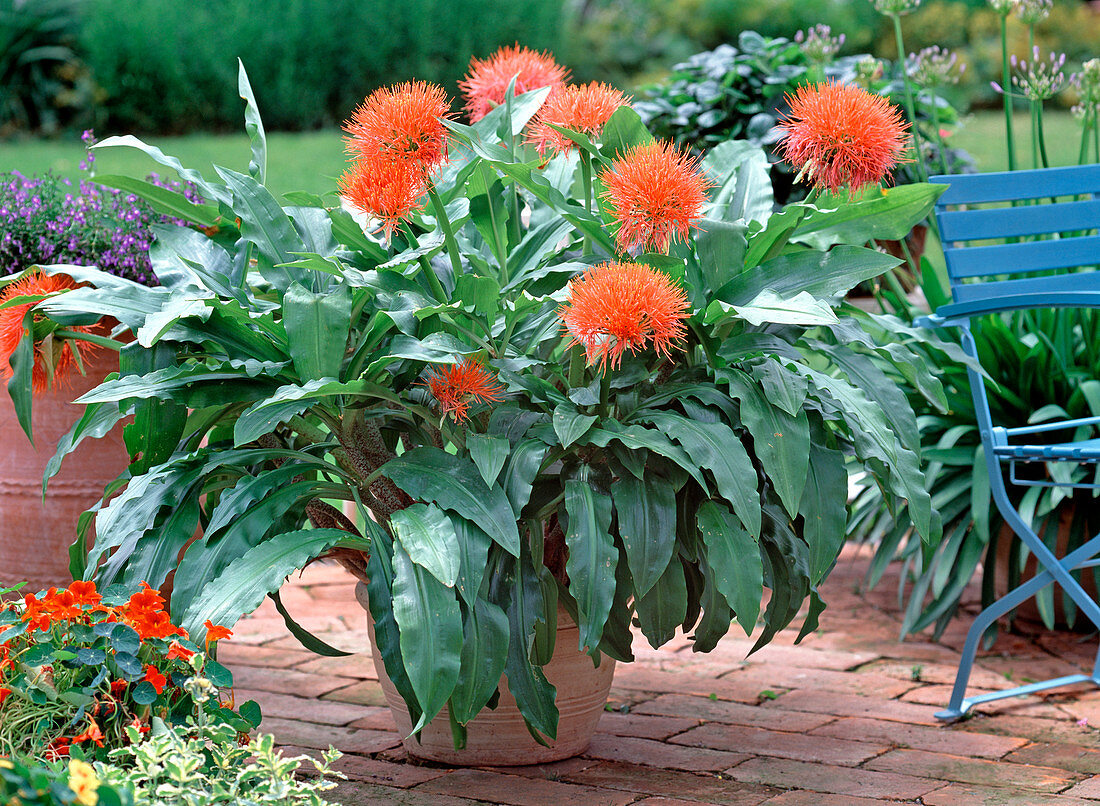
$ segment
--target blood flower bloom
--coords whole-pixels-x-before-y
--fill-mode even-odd
[[[901,159],[907,144],[906,126],[899,110],[883,97],[869,93],[860,87],[830,82],[801,88],[788,97],[790,111],[778,124],[786,133],[778,148],[785,161],[803,172],[815,187],[836,192],[845,186],[853,191],[881,182]]]
[[[349,152],[361,158],[386,162],[407,162],[419,165],[426,172],[447,160],[447,130],[442,121],[449,116],[449,102],[443,88],[421,81],[416,81],[379,89],[367,96],[343,127],[349,136],[344,138]]]
[[[502,387],[491,372],[474,360],[464,358],[460,363],[434,368],[426,381],[432,394],[439,404],[444,416],[450,414],[456,422],[466,419],[469,407],[475,403],[485,403],[503,400]]]
[[[607,84],[593,82],[588,84],[563,86],[553,90],[541,109],[529,132],[527,140],[535,145],[540,154],[545,154],[548,148],[560,153],[568,153],[576,144],[569,138],[550,127],[550,124],[586,134],[591,138],[598,136],[613,113],[620,107],[628,104],[631,99],[615,88]]]
[[[602,195],[611,213],[619,223],[617,238],[620,249],[627,250],[642,246],[651,246],[661,252],[667,252],[674,236],[685,241],[701,215],[710,183],[698,169],[697,160],[666,142],[655,141],[632,148],[612,162],[611,167],[601,173],[600,177],[606,188]]]
[[[32,389],[37,394],[44,393],[49,386],[55,385],[67,379],[69,371],[76,365],[75,347],[70,339],[50,340],[50,347],[37,340],[34,346],[32,377]],[[0,309],[0,381],[10,378],[14,371],[11,365],[11,359],[25,333],[23,322],[26,312],[35,306],[37,302],[28,302]],[[24,296],[41,296],[67,290],[77,287],[72,279],[65,275],[51,275],[35,270],[21,279],[7,285],[0,294],[0,302]],[[96,331],[96,326],[80,326],[69,328],[74,331],[89,333]],[[82,357],[95,348],[84,342],[80,348]],[[42,314],[35,314],[33,318],[40,318]]]
[[[381,161],[361,159],[339,179],[340,194],[354,207],[380,221],[380,225],[387,238],[391,237],[401,221],[422,207],[427,189],[423,174],[417,166],[403,163],[388,165]]]
[[[472,57],[467,75],[458,83],[466,102],[465,108],[471,122],[476,122],[505,101],[507,90],[514,77],[515,81],[514,93],[517,95],[547,86],[556,87],[564,84],[569,71],[557,64],[548,52],[541,53],[517,45],[500,48],[484,61]]]
[[[637,353],[650,344],[658,354],[667,355],[683,341],[686,333],[684,322],[688,315],[689,304],[685,292],[666,275],[644,264],[609,262],[591,268],[569,284],[569,301],[557,310],[573,345],[582,345],[589,365],[600,364],[602,369],[618,368],[625,352]]]

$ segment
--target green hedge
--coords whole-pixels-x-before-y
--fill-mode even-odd
[[[243,108],[236,94],[237,57],[244,59],[268,128],[297,130],[340,123],[370,90],[381,85],[416,78],[442,83],[453,95],[472,55],[484,56],[499,46],[519,41],[530,47],[557,49],[564,38],[563,0],[398,0],[265,0],[222,0],[218,3],[194,3],[177,0],[86,0],[79,48],[102,91],[107,128],[171,133],[200,129],[239,128]]]

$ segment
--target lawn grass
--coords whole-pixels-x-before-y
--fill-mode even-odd
[[[337,129],[303,133],[272,133],[268,135],[267,185],[276,197],[293,190],[323,194],[336,189],[336,177],[346,168],[341,134]],[[247,136],[242,133],[230,135],[199,134],[182,137],[145,137],[144,141],[161,149],[165,154],[179,158],[185,167],[196,169],[215,180],[214,163],[246,174],[251,154]],[[78,138],[64,140],[37,141],[33,140],[0,144],[0,172],[16,170],[28,176],[50,171],[59,176],[76,179],[85,176],[77,167],[86,154]],[[166,178],[176,178],[175,172],[156,163],[140,151],[130,148],[96,149],[95,169],[99,175],[114,174],[142,177],[153,171]]]
[[[335,190],[335,178],[346,168],[342,139],[337,129],[303,133],[273,133],[268,136],[268,186],[277,197],[286,192],[299,190],[322,194]],[[182,137],[145,137],[145,141],[178,158],[187,166],[214,178],[213,163],[246,173],[250,154],[248,138],[243,133],[230,135],[201,134]],[[74,178],[81,176],[78,166],[84,155],[83,147],[75,137],[64,141],[26,141],[0,144],[0,172],[14,170],[30,175],[51,171],[58,175]],[[973,153],[980,171],[1005,170],[1006,164],[1002,113],[992,110],[967,115],[965,124],[953,138],[952,143]],[[1078,124],[1066,111],[1046,114],[1046,139],[1051,165],[1076,164],[1080,139]],[[99,174],[122,174],[141,177],[152,171],[174,178],[174,172],[158,165],[134,148],[114,148],[97,151],[96,169]],[[1015,122],[1019,167],[1031,167],[1030,125],[1026,115],[1017,115]]]

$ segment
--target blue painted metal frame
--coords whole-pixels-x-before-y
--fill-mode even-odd
[[[1100,264],[1100,235],[1080,234],[1095,230],[1100,221],[1093,195],[1100,193],[1100,164],[1091,166],[960,176],[934,176],[929,181],[950,186],[937,201],[936,214],[947,241],[944,245],[954,302],[917,322],[930,327],[958,326],[964,351],[977,362],[978,353],[969,322],[972,316],[1033,308],[1100,307],[1100,271],[1003,280],[1008,275]],[[1072,675],[967,698],[965,693],[981,637],[995,621],[1047,586],[1056,582],[1100,631],[1100,606],[1071,575],[1071,571],[1100,565],[1100,534],[1059,559],[1022,517],[1008,497],[1001,464],[1010,462],[1014,482],[1017,461],[1051,461],[1100,462],[1100,440],[1050,445],[1011,445],[1008,438],[1098,425],[1100,417],[1012,428],[994,426],[983,379],[977,369],[967,368],[994,503],[1007,523],[1036,557],[1040,570],[1035,576],[983,610],[969,629],[948,707],[935,715],[939,720],[954,721],[978,704],[1078,683],[1100,684],[1100,650],[1090,674]],[[1052,203],[998,208],[994,210],[948,210],[952,206],[1014,201],[1045,198]],[[964,246],[955,242],[1017,237],[1023,235],[1050,235],[1051,239],[989,246]]]

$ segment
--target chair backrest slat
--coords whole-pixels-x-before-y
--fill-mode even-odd
[[[939,216],[941,234],[944,240],[949,242],[956,241],[1003,238],[1052,233],[1062,233],[1095,229],[1100,223],[1100,198],[1085,201],[983,209],[951,210],[942,212]]]
[[[940,206],[964,204],[979,204],[1024,199],[1034,199],[1100,193],[1100,164],[1083,166],[961,175],[937,176],[930,178],[930,182],[951,185],[937,202]]]
[[[994,275],[1008,275],[1055,269],[1071,268],[1092,265],[1100,263],[1100,235],[1015,244],[1006,244],[944,249],[950,276],[955,279]]]
[[[998,281],[958,284],[954,290],[955,301],[960,303],[973,302],[1010,297],[1034,296],[1049,299],[1051,295],[1069,292],[1090,291],[1100,293],[1100,272],[1080,272],[1078,273]]]

